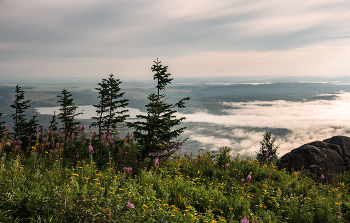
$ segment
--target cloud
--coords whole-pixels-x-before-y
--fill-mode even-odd
[[[195,140],[204,144],[210,144],[215,149],[225,145],[233,148],[234,152],[254,156],[260,146],[259,142],[262,140],[265,129],[285,129],[290,130],[277,137],[276,145],[279,145],[279,157],[295,148],[309,142],[326,139],[336,135],[348,135],[350,132],[350,117],[346,115],[350,107],[350,92],[342,92],[333,100],[321,100],[297,102],[279,100],[275,101],[232,102],[228,103],[224,102],[225,105],[233,108],[224,110],[232,114],[219,116],[210,114],[204,112],[200,112],[192,114],[182,114],[178,117],[186,116],[186,122],[205,122],[215,124],[219,126],[225,126],[225,130],[216,130],[209,127],[204,135],[199,128],[187,136],[191,140]],[[250,128],[259,128],[262,130],[253,130]],[[231,127],[231,132],[226,130]],[[217,138],[213,135],[221,135]]]
[[[198,142],[203,148],[211,150],[218,150],[220,147],[227,146],[233,149],[232,155],[240,154],[254,156],[259,149],[265,130],[270,130],[273,132],[283,132],[277,136],[276,143],[279,147],[278,151],[280,156],[306,143],[318,140],[323,140],[336,135],[348,135],[350,132],[350,117],[346,115],[350,108],[350,92],[337,93],[335,99],[331,100],[321,100],[297,102],[280,100],[274,101],[231,102],[224,102],[225,106],[229,106],[233,109],[225,109],[230,115],[213,115],[203,111],[192,114],[178,114],[178,117],[186,117],[183,126],[189,125],[189,128],[185,130],[181,137],[186,138],[193,142]],[[79,106],[78,112],[83,112],[84,115],[77,116],[81,119],[89,119],[96,115],[94,106],[89,105],[84,106]],[[55,110],[58,115],[59,111],[59,107],[48,107],[44,108],[35,108],[39,113],[52,115]],[[137,114],[147,115],[136,108],[128,108],[129,112],[130,118],[135,118]],[[209,123],[204,126],[191,124],[190,122]]]
[[[159,1],[153,0],[141,1],[113,0],[39,1],[2,0],[0,4],[0,75],[14,78],[33,77],[46,77],[48,71],[55,76],[70,77],[74,75],[78,77],[104,75],[108,73],[117,73],[121,76],[147,76],[150,64],[144,71],[142,66],[134,67],[136,63],[149,64],[158,57],[172,65],[174,70],[184,77],[204,76],[291,75],[340,75],[347,74],[349,69],[348,59],[350,26],[349,28],[350,15],[347,10],[350,6],[350,2],[346,0],[300,1],[287,0],[247,1],[236,0],[232,1],[197,0]],[[331,49],[315,49],[329,46]]]

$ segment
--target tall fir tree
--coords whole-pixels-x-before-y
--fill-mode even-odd
[[[184,141],[174,140],[184,131],[185,127],[174,129],[174,127],[181,124],[185,117],[178,118],[178,120],[174,114],[176,113],[175,107],[180,108],[185,108],[185,101],[191,99],[188,97],[180,100],[175,105],[167,103],[165,103],[165,94],[161,94],[161,92],[173,80],[170,76],[171,74],[167,72],[168,66],[162,66],[160,61],[157,60],[150,70],[155,73],[153,77],[157,82],[157,93],[151,93],[148,97],[150,102],[145,106],[147,109],[147,115],[137,115],[137,117],[146,121],[138,121],[133,124],[129,124],[130,127],[134,125],[136,129],[134,136],[136,140],[142,147],[142,157],[158,157],[160,158],[169,156],[175,152]]]
[[[120,92],[121,89],[119,85],[122,83],[119,79],[115,79],[113,74],[110,74],[108,79],[102,79],[102,82],[97,84],[101,86],[95,89],[98,91],[100,100],[99,104],[94,106],[96,109],[97,117],[92,117],[92,120],[97,120],[90,125],[93,126],[97,126],[99,133],[99,140],[102,134],[107,133],[111,134],[115,136],[120,133],[120,128],[124,126],[122,124],[129,115],[124,114],[130,110],[124,109],[128,104],[129,99],[122,99],[125,93],[126,92]]]
[[[24,95],[25,93],[17,84],[15,92],[16,93],[15,97],[15,100],[11,106],[10,104],[11,107],[15,109],[15,113],[10,117],[13,117],[14,128],[14,138],[15,140],[20,139],[23,143],[23,141],[26,137],[27,133],[26,131],[28,126],[24,112],[30,107],[29,102],[32,100],[24,100]]]
[[[66,89],[63,89],[61,95],[56,96],[60,98],[61,99],[57,101],[58,104],[59,102],[61,106],[59,115],[58,119],[60,119],[63,125],[61,129],[63,130],[67,137],[68,133],[76,133],[77,131],[77,127],[80,123],[81,122],[75,121],[75,116],[79,115],[84,113],[76,113],[76,109],[78,108],[73,102],[72,94]]]

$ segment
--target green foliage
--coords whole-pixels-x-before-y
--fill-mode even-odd
[[[96,110],[98,117],[92,117],[92,120],[97,120],[90,125],[93,126],[98,126],[99,138],[100,140],[102,135],[108,133],[112,135],[117,135],[120,133],[119,129],[124,126],[122,124],[126,119],[130,115],[123,114],[129,111],[125,109],[119,110],[128,106],[128,99],[121,99],[125,92],[120,92],[121,88],[118,86],[122,83],[119,79],[115,79],[112,73],[108,79],[102,79],[102,82],[97,84],[101,86],[95,89],[98,91],[100,100],[99,104],[94,106]]]
[[[252,222],[348,222],[350,214],[349,173],[339,176],[344,182],[334,182],[328,185],[316,184],[310,179],[297,173],[289,174],[284,170],[279,170],[273,165],[261,166],[257,160],[251,160],[249,156],[243,159],[238,156],[233,158],[229,154],[230,148],[222,148],[220,153],[216,154],[206,152],[195,157],[188,155],[175,154],[155,167],[152,160],[146,159],[144,163],[133,163],[134,157],[127,158],[127,154],[134,149],[132,139],[117,141],[112,145],[107,143],[112,141],[92,139],[91,143],[97,151],[87,156],[83,155],[73,162],[62,153],[55,154],[47,144],[42,148],[32,148],[31,154],[0,153],[0,220],[14,222],[37,222],[41,221],[78,222],[240,222],[245,218]],[[103,166],[95,162],[103,154],[110,154]],[[88,143],[84,145],[81,138],[82,151],[87,151]],[[113,154],[125,154],[125,157],[114,158]],[[123,170],[129,164],[133,165],[131,171]],[[75,150],[70,143],[69,151]],[[130,163],[119,163],[129,159]],[[219,166],[219,161],[227,164]],[[74,144],[79,145],[79,139]]]
[[[58,119],[60,119],[63,125],[63,127],[61,128],[64,132],[66,136],[70,133],[76,133],[77,131],[77,125],[81,124],[79,123],[81,122],[75,121],[75,117],[80,114],[83,114],[81,113],[76,113],[77,105],[76,107],[74,103],[73,102],[72,94],[66,89],[62,89],[62,95],[60,95],[56,96],[60,98],[61,99],[57,101],[58,104],[59,102],[61,106],[59,115]]]
[[[263,137],[263,139],[260,143],[261,147],[260,147],[259,151],[255,152],[257,153],[256,157],[259,162],[262,163],[266,162],[268,163],[273,162],[278,160],[277,153],[278,146],[275,146],[274,142],[275,144],[276,137],[272,137],[271,132],[265,131],[265,133]]]
[[[183,127],[178,129],[172,129],[179,124],[186,118],[182,117],[177,119],[175,115],[176,111],[174,108],[184,108],[185,106],[184,100],[189,100],[189,97],[182,99],[174,105],[165,102],[165,94],[161,94],[160,92],[165,89],[166,85],[171,83],[172,79],[167,71],[167,66],[162,66],[160,61],[157,60],[152,67],[152,72],[155,72],[154,78],[157,82],[157,94],[153,93],[148,96],[150,102],[145,106],[147,109],[147,115],[137,115],[137,117],[146,121],[138,121],[133,124],[129,124],[130,127],[136,127],[136,131],[134,133],[135,138],[139,145],[142,146],[142,157],[167,157],[176,152],[183,142],[179,141],[174,141],[184,130],[187,127]]]

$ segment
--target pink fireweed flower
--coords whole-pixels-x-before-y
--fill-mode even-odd
[[[247,179],[248,183],[251,179],[251,172],[247,177],[246,181]]]
[[[103,134],[101,138],[104,139],[106,138],[106,134]]]
[[[230,164],[227,164],[225,166],[227,170],[230,166]]]
[[[90,154],[94,153],[94,151],[92,145],[90,143],[89,148],[89,153],[92,153]]]
[[[244,178],[242,178],[241,180],[242,184],[244,182]]]
[[[249,220],[245,218],[243,218],[241,222],[242,223],[249,223]]]
[[[269,151],[266,151],[266,158],[270,157],[269,156]]]
[[[198,153],[202,152],[200,151],[202,150],[198,149]]]
[[[125,138],[128,139],[130,138],[130,136],[129,132],[128,132]]]
[[[322,181],[325,177],[322,173],[321,178]]]
[[[128,201],[127,206],[129,208],[135,208],[133,203],[129,203]]]
[[[195,158],[196,161],[199,157],[198,154]]]
[[[127,173],[132,172],[132,167],[123,167],[123,171]]]
[[[159,166],[159,159],[157,157],[155,160],[155,167],[158,168]]]
[[[269,174],[269,178],[270,180],[272,176],[272,172],[270,172]]]

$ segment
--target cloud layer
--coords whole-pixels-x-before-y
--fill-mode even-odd
[[[265,129],[285,129],[284,133],[277,137],[276,144],[279,145],[279,156],[283,155],[291,150],[311,141],[322,140],[337,135],[348,135],[350,132],[350,116],[347,115],[350,108],[350,92],[343,92],[336,95],[333,100],[320,100],[299,102],[285,101],[281,100],[273,101],[233,102],[224,104],[232,108],[224,110],[230,115],[213,115],[204,111],[191,114],[178,114],[178,117],[186,117],[185,123],[204,123],[213,124],[205,127],[193,127],[185,131],[183,137],[189,137],[189,140],[202,143],[204,148],[215,150],[223,146],[229,146],[233,148],[235,153],[239,153],[254,156],[260,145]],[[85,119],[89,119],[93,116],[96,116],[94,107],[90,105],[88,106],[79,106],[78,112],[85,112],[78,118]],[[42,114],[53,114],[53,111],[59,112],[59,107],[51,107],[47,108],[37,108],[37,111]],[[135,118],[139,114],[146,114],[137,109],[129,108],[129,113],[131,118]]]

